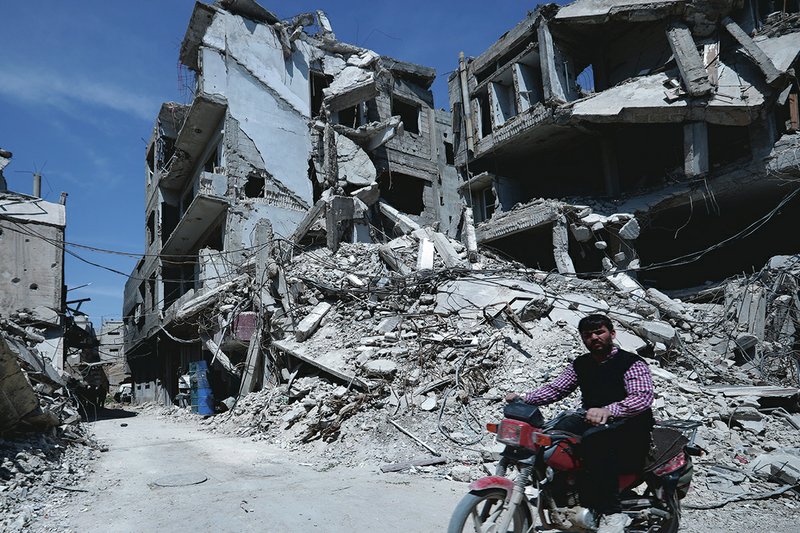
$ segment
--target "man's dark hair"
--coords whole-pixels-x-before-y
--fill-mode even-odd
[[[579,332],[591,331],[596,330],[603,326],[604,326],[610,331],[614,331],[614,326],[610,319],[606,316],[602,314],[592,314],[581,319],[578,325]]]

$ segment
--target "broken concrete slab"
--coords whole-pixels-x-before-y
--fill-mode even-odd
[[[372,206],[380,199],[380,191],[378,183],[373,183],[367,186],[354,190],[350,195],[359,199],[367,206]]]
[[[357,377],[349,368],[348,362],[351,355],[351,350],[345,349],[333,349],[322,352],[318,351],[311,353],[300,343],[291,339],[285,339],[281,340],[274,340],[271,345],[282,352],[302,361],[310,364],[336,378],[365,390],[369,389],[368,383]]]
[[[400,230],[402,233],[407,234],[419,229],[421,226],[406,215],[384,201],[383,200],[379,200],[378,204],[382,214],[395,224],[395,228]]]
[[[636,353],[645,348],[647,348],[647,342],[643,341],[641,337],[640,337],[619,329],[618,328],[616,342],[618,346],[627,352]]]
[[[446,267],[450,268],[458,266],[461,264],[461,260],[452,242],[444,234],[437,232],[432,232],[432,238],[436,251],[442,259]]]
[[[555,263],[560,274],[575,274],[575,267],[569,253],[569,240],[567,228],[567,223],[565,215],[559,214],[553,224],[552,231],[553,252]]]
[[[334,125],[335,132],[345,135],[362,146],[365,150],[370,151],[374,150],[388,142],[397,135],[403,133],[403,125],[399,116],[393,116],[381,122],[371,122],[354,129],[344,125]]]
[[[398,366],[395,361],[386,359],[372,359],[365,362],[361,367],[367,376],[387,379],[385,378],[391,378],[398,371]]]
[[[574,224],[570,224],[570,230],[572,234],[576,241],[581,242],[586,242],[590,240],[593,235],[591,229],[587,227],[582,225],[578,225],[573,223]]]
[[[299,343],[307,339],[316,331],[324,317],[332,308],[331,304],[324,302],[320,302],[310,312],[297,326],[295,332],[295,338]]]
[[[426,238],[422,238],[419,243],[419,247],[417,255],[417,271],[428,271],[433,270],[434,262],[434,253],[435,249],[433,241]]]
[[[685,319],[685,313],[684,306],[680,303],[670,298],[661,292],[654,288],[650,288],[646,290],[646,294],[650,302],[654,305],[666,316],[672,318],[681,320]]]
[[[368,70],[354,66],[347,65],[341,70],[328,87],[323,89],[324,97],[323,102],[331,112],[339,111],[375,97],[378,93],[374,73]]]
[[[476,273],[471,278],[448,281],[440,285],[436,294],[436,304],[433,312],[440,314],[458,313],[462,318],[483,318],[483,308],[509,304],[513,312],[519,312],[531,298],[544,296],[545,292],[539,285],[526,281],[485,276]]]
[[[687,92],[693,96],[702,96],[711,92],[713,88],[710,83],[702,59],[697,50],[697,46],[688,26],[682,22],[672,20],[667,27],[667,39],[672,50]]]
[[[768,84],[773,84],[779,79],[781,74],[765,53],[737,23],[729,17],[726,17],[721,20],[722,25],[728,32],[742,47],[746,51],[747,55],[755,63],[765,76]]]
[[[797,485],[800,481],[800,456],[795,449],[790,450],[784,450],[757,456],[748,466],[751,471],[757,475],[769,479],[777,478],[790,485]]]
[[[628,240],[634,240],[638,238],[640,234],[640,227],[638,222],[635,218],[631,218],[619,229],[618,235],[622,238]]]
[[[339,180],[353,186],[361,187],[368,186],[374,183],[377,176],[377,172],[374,164],[368,154],[354,142],[343,135],[335,134],[338,175]]]

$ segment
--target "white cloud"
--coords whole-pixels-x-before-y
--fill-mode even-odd
[[[67,76],[52,70],[41,70],[12,66],[3,66],[2,71],[3,81],[0,85],[0,94],[25,103],[51,106],[72,115],[76,113],[76,106],[100,107],[124,113],[149,122],[153,120],[158,109],[159,100],[139,94],[127,87],[121,87],[104,81],[92,80],[79,75]]]

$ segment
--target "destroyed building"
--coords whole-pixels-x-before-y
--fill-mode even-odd
[[[0,317],[12,321],[20,327],[36,327],[43,340],[38,345],[38,350],[55,369],[64,371],[64,337],[66,329],[64,273],[64,238],[66,223],[66,208],[64,203],[47,202],[40,197],[41,176],[35,174],[33,196],[9,191],[2,176],[2,169],[10,162],[12,154],[0,149],[0,247],[3,251],[0,255]]]
[[[120,320],[104,319],[101,325],[99,333],[97,337],[98,341],[98,345],[97,349],[99,358],[105,365],[105,373],[108,379],[108,389],[110,394],[114,394],[118,389],[119,385],[126,382],[129,378],[129,373],[124,353],[124,322]]]
[[[85,389],[84,371],[86,358],[94,344],[90,321],[67,307],[64,268],[66,213],[66,193],[62,193],[60,203],[47,202],[41,198],[41,174],[34,174],[32,196],[9,191],[2,171],[13,157],[10,152],[0,149],[0,283],[0,434],[18,431],[41,430],[75,422],[80,418],[73,404],[73,394]],[[105,378],[101,368],[94,371],[99,382]]]
[[[798,170],[798,85],[795,77],[800,41],[796,3],[784,4],[751,0],[711,2],[682,0],[628,1],[579,0],[565,6],[540,5],[478,57],[461,59],[448,80],[453,113],[455,162],[461,179],[459,194],[473,209],[478,241],[533,266],[565,273],[596,273],[613,269],[639,269],[639,280],[663,288],[682,288],[756,269],[776,253],[794,253],[800,244],[797,234],[781,230],[799,224],[800,208],[796,201]]]
[[[171,401],[178,392],[177,377],[186,372],[190,361],[228,356],[236,363],[245,357],[251,337],[237,338],[238,324],[196,323],[179,311],[190,301],[235,281],[242,265],[252,265],[267,239],[288,239],[297,243],[321,239],[334,249],[340,242],[371,241],[374,231],[392,232],[395,225],[431,224],[454,236],[462,217],[455,190],[457,176],[450,157],[450,113],[435,110],[430,86],[436,74],[432,69],[393,59],[337,40],[325,14],[319,10],[282,21],[252,0],[224,0],[213,5],[196,2],[181,48],[180,61],[195,86],[191,105],[163,104],[146,151],[145,253],[131,274],[124,292],[125,351],[133,378],[135,401]],[[218,386],[235,391],[238,380],[223,371]]]

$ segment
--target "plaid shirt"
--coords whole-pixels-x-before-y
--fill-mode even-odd
[[[651,374],[647,365],[642,361],[637,361],[624,373],[624,383],[627,394],[625,399],[605,406],[614,418],[622,418],[634,416],[648,409],[652,404],[654,396],[654,388]],[[542,405],[552,403],[565,397],[578,388],[578,379],[572,364],[569,364],[557,378],[550,383],[523,395],[523,402],[534,405]],[[614,348],[609,355],[609,359],[615,356],[619,349]]]

